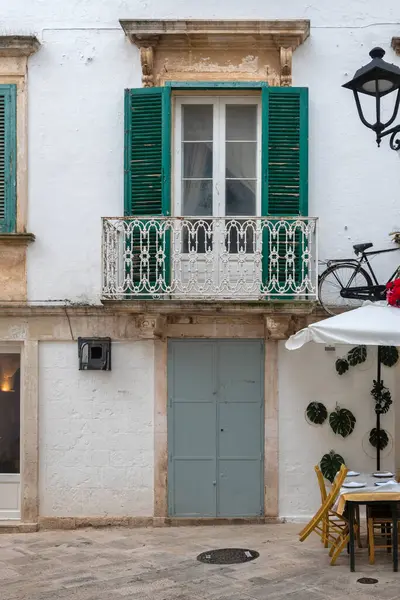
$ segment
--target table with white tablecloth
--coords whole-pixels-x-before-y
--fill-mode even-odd
[[[350,482],[365,483],[366,487],[354,488],[350,488],[342,487],[334,507],[335,512],[342,516],[345,512],[349,521],[350,537],[349,552],[350,550],[350,563],[351,571],[355,571],[354,529],[354,525],[355,507],[363,504],[374,505],[386,505],[390,506],[392,510],[393,528],[393,565],[394,571],[398,571],[398,506],[400,506],[400,484],[395,481],[394,477],[374,477],[372,473],[360,473],[360,475],[347,477],[344,483],[346,484]],[[383,485],[376,485],[376,483],[386,483]]]

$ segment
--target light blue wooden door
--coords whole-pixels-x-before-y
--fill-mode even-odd
[[[263,486],[262,462],[263,450],[263,345],[262,341],[246,340],[226,340],[218,342],[218,384],[217,405],[218,437],[217,472],[218,477],[217,494],[217,516],[251,516],[263,514],[262,490]]]
[[[169,515],[174,516],[209,516],[243,517],[263,514],[263,342],[256,340],[171,340],[168,349],[168,446],[169,462],[168,477],[169,499]]]
[[[168,477],[170,514],[182,516],[216,516],[216,446],[217,442],[216,431],[216,344],[201,341],[197,342],[183,340],[169,342],[168,373],[168,393],[169,399],[168,422],[168,438],[169,464]]]

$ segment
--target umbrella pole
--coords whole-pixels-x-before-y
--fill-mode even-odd
[[[381,463],[380,458],[380,412],[376,412],[376,419],[377,441],[377,471],[380,471],[380,467]],[[378,346],[377,367],[377,381],[379,385],[381,382],[381,346]]]

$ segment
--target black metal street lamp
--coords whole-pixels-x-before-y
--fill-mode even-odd
[[[376,140],[379,148],[382,138],[390,134],[390,147],[394,150],[400,150],[400,140],[396,140],[396,135],[400,133],[400,125],[387,129],[393,123],[397,116],[399,110],[400,98],[400,68],[383,60],[385,52],[382,48],[377,47],[372,49],[369,54],[372,59],[370,63],[357,70],[352,80],[342,86],[353,91],[354,96],[359,116],[363,124],[367,127],[373,130],[376,134]],[[376,119],[375,123],[369,123],[364,116],[360,101],[359,94],[365,94],[375,98],[376,114]],[[392,116],[387,122],[381,122],[381,98],[391,93],[397,92],[397,95]]]

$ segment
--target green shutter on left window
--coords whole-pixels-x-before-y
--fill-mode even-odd
[[[142,216],[170,215],[170,158],[171,150],[170,146],[171,134],[171,88],[166,87],[152,88],[125,89],[125,216]]]
[[[143,244],[147,245],[149,265],[149,276],[150,284],[156,287],[160,277],[167,286],[170,280],[170,230],[163,234],[162,223],[156,219],[150,226],[147,217],[169,216],[171,203],[170,195],[171,185],[171,88],[164,87],[125,89],[125,163],[124,210],[125,216],[133,216],[139,218],[147,223],[148,238],[141,237],[139,227],[135,228],[127,242],[132,260],[127,261],[125,267],[125,277],[131,279],[135,285],[139,284],[142,276],[140,254],[143,250]],[[165,259],[160,258],[160,251],[165,252]],[[157,292],[164,292],[162,288]]]
[[[16,219],[16,84],[8,84],[6,85],[0,85],[0,233],[11,233],[15,231]]]

